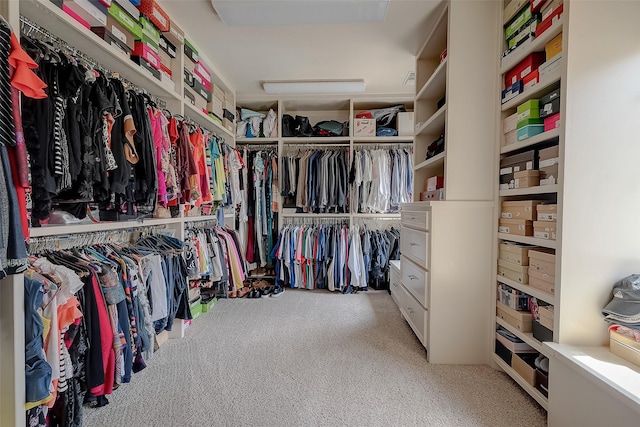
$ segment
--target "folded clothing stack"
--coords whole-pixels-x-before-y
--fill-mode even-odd
[[[239,116],[241,120],[236,124],[236,138],[273,138],[277,137],[277,114],[271,109],[265,114],[244,108],[239,108]]]

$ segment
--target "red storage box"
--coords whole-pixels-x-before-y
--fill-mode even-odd
[[[535,12],[539,12],[542,6],[545,4],[546,0],[530,0],[530,3],[531,11],[535,13]]]
[[[553,12],[552,14],[545,19],[539,24],[537,25],[536,30],[536,37],[538,37],[548,29],[559,19],[563,12],[563,4],[560,4]]]
[[[168,32],[170,28],[170,19],[168,15],[158,4],[155,0],[142,0],[139,6],[138,5],[138,10],[142,13],[162,32]]]
[[[204,86],[209,86],[208,90],[212,89],[211,88],[211,73],[201,61],[199,61],[195,64],[194,69],[194,74],[195,74],[200,77]]]
[[[536,69],[524,77],[523,82],[524,86],[524,90],[525,90],[536,85],[539,81],[539,71]]]
[[[146,44],[142,42],[136,41],[134,49],[131,54],[134,56],[138,56],[143,59],[156,70],[161,70],[161,60],[157,53],[156,53]]]
[[[544,130],[545,132],[556,129],[559,125],[560,117],[560,113],[557,113],[552,115],[545,118],[544,121]]]
[[[520,80],[524,79],[525,76],[538,69],[539,65],[545,62],[545,52],[533,52],[512,69],[505,74],[505,87],[510,86]]]
[[[169,75],[170,76],[172,76],[172,72],[170,68],[164,64],[162,62],[160,65],[160,71],[161,71]]]

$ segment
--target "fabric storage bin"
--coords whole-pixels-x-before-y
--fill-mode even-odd
[[[515,310],[528,310],[529,306],[530,296],[508,286],[504,284],[499,284],[498,291],[499,301],[509,307]]]

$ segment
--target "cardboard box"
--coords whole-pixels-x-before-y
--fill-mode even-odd
[[[538,356],[537,352],[533,354],[531,353],[514,353],[512,357],[512,362],[511,366],[518,374],[523,379],[530,385],[535,387],[536,383],[536,374],[535,361]]]
[[[553,333],[554,332],[543,326],[537,321],[533,319],[532,324],[532,330],[534,338],[541,342],[545,342],[545,341],[549,342],[553,341]]]
[[[211,94],[198,80],[194,78],[194,87],[193,85],[194,92],[205,100],[205,108],[207,103],[211,101]],[[222,112],[221,110],[219,117],[222,118]],[[220,103],[220,108],[222,111],[222,103]]]
[[[504,34],[505,40],[509,40],[513,36],[533,18],[534,16],[530,8],[531,7],[524,7],[504,28]]]
[[[225,99],[225,94],[224,90],[221,86],[214,84],[212,84],[212,88],[213,96],[221,100],[223,104]]]
[[[132,16],[129,12],[119,5],[119,3],[114,1],[111,6],[108,10],[109,15],[115,19],[122,27],[132,34],[135,40],[140,40],[142,36],[142,27],[138,21],[139,13],[137,17]],[[122,0],[122,3],[126,2],[128,0]]]
[[[233,133],[235,133],[235,124],[231,121],[226,118],[223,118],[222,123],[223,127],[224,127],[228,130]]]
[[[511,365],[512,356],[512,352],[507,349],[500,341],[496,340],[495,341],[495,352],[503,361],[509,365]]]
[[[541,118],[545,118],[552,115],[557,114],[560,112],[560,98],[557,98],[553,100],[548,102],[543,105],[541,105],[540,112],[540,116]]]
[[[104,27],[91,27],[92,32],[96,33],[104,39],[104,31],[106,30],[115,38],[124,44],[128,47],[130,51],[134,49],[135,38],[132,32],[127,28],[115,19],[112,15],[108,15],[107,18],[106,23]]]
[[[553,24],[559,20],[563,12],[563,4],[560,4],[550,15],[543,19],[540,23],[536,28],[536,37],[538,37],[550,28]]]
[[[508,49],[514,49],[522,44],[531,37],[534,38],[535,36],[535,30],[540,21],[539,17],[529,21],[531,23],[525,24],[517,34],[510,38],[507,42]]]
[[[554,164],[554,165],[546,167],[540,167],[540,185],[556,185],[559,181],[559,167],[558,163]]]
[[[550,16],[556,8],[560,6],[563,2],[565,0],[547,0],[544,4],[541,9],[541,17],[543,20]]]
[[[354,118],[354,136],[359,137],[372,137],[376,136],[376,119],[370,119]]]
[[[548,159],[558,158],[559,156],[559,145],[555,145],[538,151],[538,153],[539,161],[550,160]]]
[[[444,187],[444,176],[432,176],[427,179],[425,183],[425,187],[426,191],[434,191],[436,190]]]
[[[159,49],[160,41],[160,33],[154,25],[145,17],[141,15],[140,22],[142,29],[142,36],[136,41],[142,41],[150,47],[157,53]]]
[[[543,396],[548,398],[548,373],[543,373],[540,369],[536,368],[536,383],[535,387]],[[551,341],[553,340],[549,340],[547,341]]]
[[[539,248],[528,251],[529,263],[530,269],[541,273],[547,275],[540,278],[550,281],[553,281],[553,277],[555,274],[555,254],[554,250],[545,248]]]
[[[155,78],[158,80],[161,80],[161,75],[160,71],[151,64],[141,57],[140,56],[132,55],[131,60],[139,65],[148,72]]]
[[[555,289],[555,276],[550,276],[530,268],[529,273],[528,281],[528,285],[550,295],[554,295]]]
[[[556,221],[557,217],[557,204],[539,204],[536,208],[537,218],[535,218],[539,221]]]
[[[159,47],[160,47],[160,51],[165,53],[172,59],[177,57],[177,49],[175,45],[162,34],[161,33]]]
[[[506,134],[517,129],[518,116],[517,112],[503,119],[503,132]]]
[[[519,200],[515,201],[503,201],[501,204],[501,218],[508,219],[515,219],[533,221],[537,219],[536,214],[536,207],[543,202],[542,201],[536,200]]]
[[[68,7],[67,3],[62,5],[62,10],[69,16],[85,28],[90,29],[91,25],[79,15]]]
[[[501,242],[499,246],[499,258],[517,265],[525,266],[529,266],[529,254],[528,256],[530,250],[537,247],[525,246],[520,244],[514,243]]]
[[[171,70],[172,64],[172,59],[167,53],[167,52],[162,49],[159,50],[158,56],[160,57],[161,65],[163,65],[170,70]],[[161,66],[161,70],[162,70],[162,67]]]
[[[118,38],[117,38],[105,27],[92,27],[92,32],[93,32],[108,43],[121,51],[126,55],[130,55],[131,51],[132,51],[130,47],[125,43]]]
[[[399,112],[397,115],[397,130],[399,136],[414,136],[414,112]]]
[[[548,240],[556,240],[556,222],[540,221],[534,221],[533,226],[533,236],[537,238]]]
[[[517,141],[517,129],[514,129],[504,135],[504,146],[518,142]]]
[[[546,59],[547,61],[553,58],[562,52],[562,32],[556,36],[556,37],[546,44],[545,49]]]
[[[528,271],[529,267],[520,265],[506,261],[502,259],[498,259],[498,275],[502,276],[509,279],[522,284],[528,284]]]
[[[509,71],[505,75],[505,86],[512,85],[521,80],[526,76],[537,69],[545,60],[545,54],[541,52],[534,52],[529,55]]]
[[[559,112],[544,118],[544,130],[545,132],[553,130],[559,127],[560,125],[560,114]]]
[[[531,123],[520,124],[525,122],[523,120],[532,119],[539,119],[539,99],[531,99],[517,106],[517,129]]]
[[[426,191],[421,193],[421,201],[445,200],[445,188],[435,190],[431,191]]]
[[[531,297],[528,295],[518,290],[514,289],[507,285],[500,283],[498,287],[498,296],[497,300],[513,309],[518,310],[529,310],[529,306]]]
[[[211,90],[211,72],[207,68],[205,64],[200,60],[195,63],[194,69],[194,73],[202,78],[204,87],[205,86],[209,86],[209,90]],[[224,92],[222,92],[221,97],[219,91],[217,95],[213,95],[223,99],[224,99]]]
[[[554,307],[551,305],[547,306],[538,306],[539,320],[540,324],[548,329],[552,331],[554,330]]]
[[[498,301],[496,303],[496,316],[500,318],[509,324],[517,329],[522,332],[532,332],[532,316],[530,312],[516,311]]]
[[[184,87],[184,94],[185,100],[186,100],[193,105],[195,105],[195,94],[192,89],[188,87]]]
[[[521,120],[518,122],[517,129],[518,130],[530,125],[544,125],[544,120],[539,118],[528,118]]]
[[[185,33],[178,24],[177,26],[176,21],[170,20],[170,27],[168,32],[164,32],[163,35],[171,42],[178,47],[184,44],[184,40]]]
[[[524,90],[530,89],[539,83],[539,71],[536,69],[526,76],[523,79]]]
[[[99,2],[95,1],[95,2],[88,0],[64,0],[63,5],[72,11],[89,24],[90,27],[105,27],[108,13],[108,8]]]
[[[530,5],[532,12],[537,12],[541,10],[546,1],[547,0],[530,0]]]
[[[190,43],[188,39],[184,38],[184,49],[185,57],[189,59],[189,61],[185,61],[185,68],[187,62],[193,62],[195,66],[195,64],[199,59],[199,57],[197,49]]]
[[[525,220],[521,219],[510,219],[500,218],[499,223],[499,232],[504,233],[522,236],[533,236],[533,228],[532,221]]]
[[[533,125],[528,125],[518,129],[517,132],[517,140],[522,141],[544,132],[544,124],[531,124]]]
[[[555,76],[560,74],[560,69],[562,62],[562,54],[559,54],[550,60],[540,65],[539,69],[539,74],[541,79],[552,78],[549,76]]]
[[[506,348],[513,353],[524,353],[522,354],[537,352],[534,348],[527,344],[523,341],[518,338],[516,342],[508,338],[499,332],[501,330],[496,330],[496,339]]]
[[[529,0],[512,0],[504,7],[503,20],[503,25],[505,25],[515,17],[522,9],[524,7],[529,5]]]
[[[559,162],[559,157],[555,157],[557,158],[548,159],[540,161],[539,162],[539,167],[542,168],[551,167],[549,166],[557,165]]]
[[[522,80],[519,80],[508,86],[502,91],[501,98],[501,103],[503,104],[509,101],[517,96],[523,92],[524,85]]]
[[[134,0],[113,0],[111,6],[112,8],[114,3],[117,3],[119,7],[127,12],[131,16],[136,20],[139,20],[141,14],[137,7],[141,2]]]
[[[619,333],[615,329],[610,329],[609,333],[610,335],[610,351],[620,357],[636,365],[640,366],[640,343],[629,337]]]
[[[522,171],[514,173],[514,188],[527,188],[539,186],[539,171],[535,170],[528,170],[526,171]]]
[[[530,150],[525,152],[503,157],[500,161],[500,175],[517,172],[523,170],[537,169],[537,150]]]
[[[210,100],[210,101],[207,105],[207,110],[211,112],[221,120],[224,118],[224,114],[223,101],[219,98],[214,96]]]
[[[159,30],[164,32],[169,31],[170,27],[170,19],[168,15],[158,4],[156,0],[141,0],[140,6],[138,8]]]
[[[157,53],[152,49],[150,45],[142,42],[136,41],[134,45],[134,49],[131,55],[140,57],[152,66],[155,70],[160,70],[161,59]]]

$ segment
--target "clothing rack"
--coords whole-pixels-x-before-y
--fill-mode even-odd
[[[203,220],[185,221],[185,230],[201,229],[206,228],[210,228],[219,225],[217,219],[207,219]]]
[[[289,144],[285,143],[284,148],[285,150],[290,148],[293,149],[335,149],[336,147],[340,148],[344,148],[345,150],[349,148],[349,143],[333,143],[321,144],[315,143],[307,144],[301,143]]]
[[[401,218],[391,217],[378,217],[374,218],[360,217],[356,217],[353,222],[355,226],[356,225],[363,226],[369,228],[373,228],[372,224],[376,229],[387,228],[394,225],[400,225]]]
[[[205,127],[199,124],[194,120],[188,116],[186,115],[179,115],[177,114],[173,117],[179,118],[191,125],[198,126],[203,132],[204,133],[208,135],[213,135],[217,138],[223,139],[223,143],[225,140],[224,136],[218,134],[214,131],[212,131]]]
[[[277,149],[277,144],[276,142],[274,146],[273,144],[267,145],[268,144],[262,145],[244,144],[240,147],[238,148],[246,149],[249,151],[272,151]]]
[[[321,217],[317,218],[303,217],[285,217],[283,219],[284,225],[302,225],[306,226],[323,225],[349,225],[349,217],[337,218],[333,218]]]
[[[365,144],[359,144],[353,149],[356,151],[368,149],[382,149],[386,150],[397,149],[411,149],[414,145],[410,143],[396,143],[392,144],[376,143],[367,143]]]
[[[126,89],[135,91],[147,95],[151,101],[161,108],[166,108],[166,102],[148,93],[146,89],[137,86],[126,79],[121,77],[119,73],[109,70],[103,66],[96,60],[75,48],[59,37],[56,36],[40,26],[36,23],[21,15],[20,16],[21,34],[27,37],[32,37],[39,38],[35,34],[43,37],[54,43],[57,49],[70,56],[81,60],[92,68],[101,71],[106,75],[119,80],[123,83]]]

